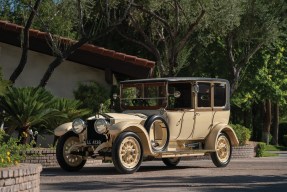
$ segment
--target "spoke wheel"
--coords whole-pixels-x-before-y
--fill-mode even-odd
[[[231,143],[229,138],[227,134],[223,133],[221,133],[218,137],[216,142],[216,146],[215,150],[216,150],[215,152],[211,153],[211,157],[214,164],[218,167],[225,167],[230,162],[232,151]]]
[[[143,157],[143,152],[141,143],[140,139],[135,133],[129,132],[125,132],[118,136],[118,137],[114,143],[112,151],[112,157],[115,167],[120,173],[124,173],[128,174],[133,173],[138,170],[141,164]]]
[[[81,156],[70,154],[70,151],[74,145],[79,143],[79,139],[77,135],[71,131],[60,137],[58,144],[57,143],[56,154],[57,160],[59,164],[61,167],[62,168],[67,171],[77,171],[81,169],[85,164],[87,162]],[[80,152],[80,150],[77,150],[77,152]]]

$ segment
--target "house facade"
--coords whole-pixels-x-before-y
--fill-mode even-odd
[[[85,44],[70,56],[58,67],[54,71],[46,87],[46,89],[50,91],[56,96],[60,97],[73,98],[73,90],[75,90],[80,82],[96,81],[98,83],[102,86],[109,88],[117,83],[118,79],[117,77],[124,77],[130,79],[146,78],[152,75],[155,64],[155,62],[130,55],[99,47],[89,44]],[[23,87],[30,86],[34,87],[38,86],[43,76],[49,65],[55,58],[48,41],[47,33],[36,30],[30,29],[29,33],[30,39],[29,43],[30,45],[27,63],[23,71],[16,81],[14,86]],[[21,34],[23,30],[22,26],[17,25],[4,21],[0,21],[0,64],[4,78],[4,79],[8,79],[18,65],[22,54],[21,43]],[[64,44],[70,45],[76,42],[66,38],[60,37],[60,41]]]

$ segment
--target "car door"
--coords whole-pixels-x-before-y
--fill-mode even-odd
[[[197,82],[198,89],[195,98],[194,122],[194,126],[192,132],[192,133],[188,139],[195,140],[201,140],[205,138],[208,134],[210,130],[212,127],[213,118],[212,105],[212,99],[213,95],[212,90],[212,84],[209,82]]]
[[[174,92],[176,91],[180,93],[180,96],[176,98],[171,98],[172,102],[170,100],[169,103],[169,110],[167,110],[167,114],[169,127],[170,131],[170,139],[173,140],[185,140],[190,137],[192,133],[194,120],[194,111],[193,107],[194,105],[194,101],[192,91],[192,86],[191,82],[175,82],[177,83],[173,83],[169,84],[169,92]],[[173,94],[168,94],[171,95]]]

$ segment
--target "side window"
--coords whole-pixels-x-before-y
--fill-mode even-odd
[[[173,84],[169,84],[169,88],[168,89],[169,93],[168,106],[169,109],[191,109],[193,108],[192,103],[191,84],[192,83],[171,83]],[[177,92],[179,93],[178,97],[174,97],[174,93]]]
[[[197,94],[197,103],[198,107],[211,107],[211,84],[209,83],[198,83],[199,89],[198,93]]]
[[[224,83],[215,83],[214,86],[214,107],[224,107],[226,104],[226,84]]]

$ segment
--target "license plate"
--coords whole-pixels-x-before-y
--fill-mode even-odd
[[[102,143],[101,140],[87,140],[86,143],[88,145],[100,145]]]

